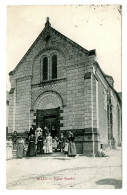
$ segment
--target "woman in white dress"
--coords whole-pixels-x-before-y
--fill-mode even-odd
[[[13,146],[11,138],[7,138],[9,139],[6,141],[6,152],[7,158],[6,156],[7,160],[12,159],[12,150]]]
[[[46,152],[46,140],[44,140],[43,145],[44,143],[43,150],[45,154]]]
[[[64,153],[67,154],[68,154],[68,149],[69,143],[67,139],[65,142]]]
[[[50,134],[51,133],[47,134],[46,139],[46,153],[52,153],[52,136],[51,138]]]
[[[55,151],[56,153],[58,144],[58,139],[55,135],[55,137],[52,141],[52,145],[53,151]]]

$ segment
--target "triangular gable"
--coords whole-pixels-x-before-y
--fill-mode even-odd
[[[64,35],[53,28],[52,29],[50,22],[49,24],[49,20],[47,17],[47,20],[45,24],[45,27],[41,32],[37,38],[33,43],[26,53],[14,69],[14,70],[9,73],[9,75],[13,75],[17,69],[18,69],[20,65],[23,61],[28,55],[33,48],[41,37],[43,37],[43,36],[47,30],[49,33],[49,31],[53,32],[57,35],[59,36],[70,44],[74,47],[75,47],[84,53],[89,56],[92,55],[96,55],[95,52],[95,50],[91,50],[89,51],[85,49],[79,45],[75,42],[65,36]]]

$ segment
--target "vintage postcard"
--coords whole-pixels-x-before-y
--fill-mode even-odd
[[[99,5],[61,5],[57,6],[53,5],[41,6],[7,6],[7,64],[6,119],[6,186],[8,190],[19,190],[68,189],[122,189],[122,164],[121,160],[122,136],[122,102],[121,79],[121,31],[122,9],[122,5]]]

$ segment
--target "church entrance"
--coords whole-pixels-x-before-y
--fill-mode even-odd
[[[60,125],[60,107],[51,109],[39,110],[39,108],[36,112],[36,117],[37,115],[36,122],[37,127],[39,125],[43,130],[45,126],[49,129],[49,133],[50,132],[52,137],[56,136],[54,135],[58,136],[59,135]]]
[[[43,122],[44,120],[44,126],[47,126],[50,131],[52,130],[52,127],[55,127],[56,130],[57,126],[57,121],[56,120],[57,116],[53,115],[55,116],[45,116]]]

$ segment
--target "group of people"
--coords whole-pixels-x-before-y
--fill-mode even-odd
[[[48,131],[50,130],[45,126],[44,131],[39,125],[37,129],[32,125],[29,132],[28,130],[26,133],[26,137],[25,141],[21,136],[19,139],[16,139],[16,136],[15,131],[14,134],[15,136],[12,136],[12,140],[9,138],[7,141],[7,159],[11,159],[12,157],[12,149],[16,149],[18,151],[16,152],[17,158],[23,158],[24,155],[28,157],[36,156],[36,154],[51,153],[59,151],[68,154],[68,156],[75,156],[77,155],[76,148],[74,141],[75,138],[72,132],[70,130],[69,132],[67,136],[68,137],[64,137],[63,133],[60,134],[60,136],[56,136],[56,132],[54,127],[51,129],[53,129],[53,133]]]
[[[18,139],[16,139],[16,143],[14,142],[13,137],[11,138],[12,137],[8,137],[6,141],[6,159],[8,160],[12,159],[13,156],[12,151],[15,150],[16,150],[16,154],[17,158],[23,158],[25,149],[25,143],[23,138],[21,137]]]
[[[27,133],[27,137],[29,141],[27,153],[26,155],[29,156],[36,156],[36,154],[41,154],[46,153],[46,154],[55,152],[59,151],[68,154],[68,156],[75,156],[77,155],[76,148],[74,141],[75,138],[72,132],[70,130],[66,139],[63,134],[62,132],[59,137],[57,135],[56,137],[56,132],[54,126],[53,129],[52,127],[53,131],[49,132],[49,130],[45,125],[44,130],[40,128],[40,125],[35,131],[33,125],[30,130],[31,131]]]
[[[40,126],[35,130],[33,126],[32,126],[30,130],[30,131],[27,136],[28,140],[28,147],[27,154],[25,155],[30,156],[36,156],[36,154],[48,153],[52,153],[52,138],[50,133],[47,127],[45,125],[44,132],[40,127]]]

